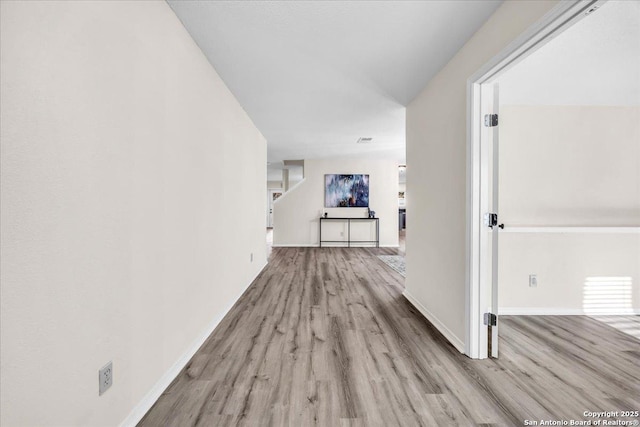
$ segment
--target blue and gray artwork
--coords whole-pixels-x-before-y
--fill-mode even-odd
[[[325,207],[369,207],[369,175],[357,174],[346,175],[338,174],[329,174],[325,176]]]

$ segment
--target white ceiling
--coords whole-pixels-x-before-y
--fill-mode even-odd
[[[499,80],[501,104],[538,105],[640,105],[640,1],[613,0],[606,3],[506,72]]]
[[[170,5],[209,60],[268,141],[268,157],[272,170],[279,168],[282,160],[351,155],[396,157],[403,164],[405,157],[405,107],[497,8],[501,1],[260,1],[199,1],[167,0]],[[355,144],[358,137],[374,137],[371,144]]]

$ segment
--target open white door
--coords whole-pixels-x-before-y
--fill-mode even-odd
[[[499,222],[498,212],[499,178],[498,85],[487,83],[480,86],[482,107],[484,113],[480,143],[480,153],[481,207],[483,214],[483,223],[481,227],[480,263],[481,275],[481,292],[480,299],[483,312],[483,328],[484,332],[480,338],[480,357],[498,357],[498,246],[499,242],[498,233],[502,226]]]
[[[495,214],[495,222],[498,224],[492,224],[488,229],[491,234],[491,305],[489,311],[491,320],[489,325],[490,337],[489,350],[491,357],[498,358],[498,262],[499,232],[505,225],[500,223],[499,210],[499,132],[498,128],[499,98],[499,92],[498,83],[492,85],[493,92],[492,101],[493,101],[492,112],[489,118],[491,122],[489,128],[491,132],[491,146],[489,147],[491,159],[490,173],[491,175],[491,188],[489,193],[491,200],[491,212]]]

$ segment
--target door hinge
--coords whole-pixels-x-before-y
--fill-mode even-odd
[[[493,127],[498,126],[498,114],[486,114],[484,117],[484,123],[485,127]]]
[[[488,326],[496,326],[497,324],[497,315],[496,315],[492,313],[484,313],[484,324]]]

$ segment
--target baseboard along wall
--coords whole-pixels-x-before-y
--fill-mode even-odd
[[[135,407],[120,425],[120,427],[134,427],[138,424],[159,398],[162,394],[178,375],[217,327],[222,320],[229,312],[244,293],[263,270],[267,264],[266,262],[255,276],[239,294],[224,312],[214,317],[204,330],[166,372],[162,376],[151,389]]]
[[[402,294],[425,318],[431,322],[460,353],[464,353],[465,348],[464,341],[458,337],[449,329],[434,315],[414,298],[406,289]]]

